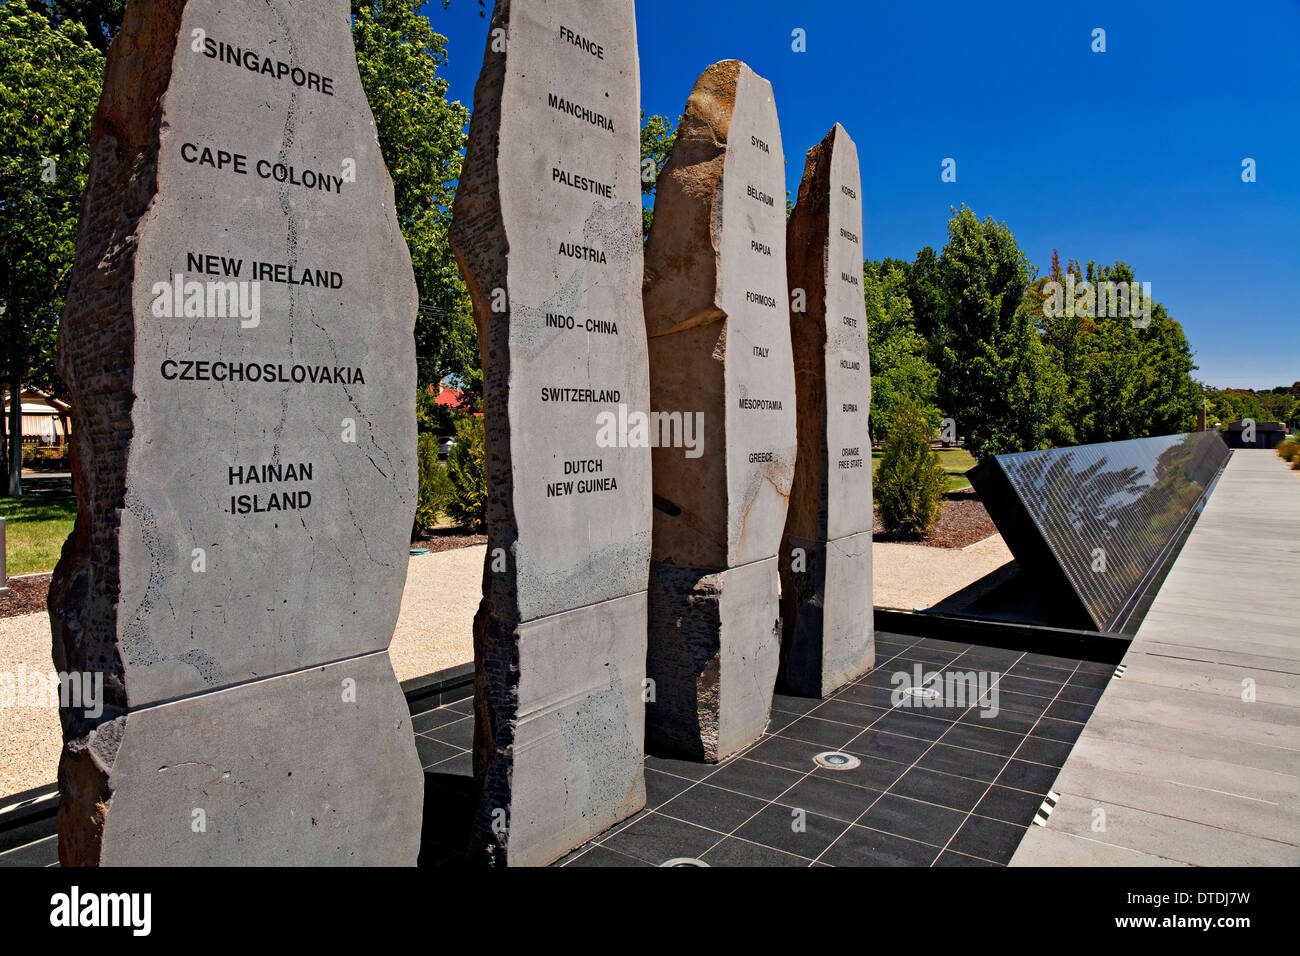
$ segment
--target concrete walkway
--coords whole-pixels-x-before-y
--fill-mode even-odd
[[[1011,865],[1300,865],[1300,477],[1271,451],[1236,451],[1127,652],[1122,677],[1112,679],[1052,788],[1060,797],[1045,826],[1030,826]]]

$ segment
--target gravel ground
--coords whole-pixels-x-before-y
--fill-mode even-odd
[[[485,545],[479,544],[411,558],[398,622],[390,653],[397,678],[402,681],[473,660],[472,626],[480,592]],[[1013,559],[999,536],[994,535],[963,549],[948,549],[913,543],[876,542],[873,546],[874,602],[882,606],[906,608],[930,606]],[[0,709],[0,797],[55,781],[61,736],[56,709],[23,707]],[[21,664],[28,671],[49,671],[51,638],[44,610],[0,619],[0,672],[17,673]],[[45,583],[40,584],[39,604],[43,607]]]
[[[997,532],[996,526],[973,490],[968,489],[946,493],[947,503],[934,529],[923,539],[916,543],[935,548],[964,548]],[[908,539],[896,538],[886,534],[877,510],[873,527],[874,541],[903,541]]]
[[[6,582],[10,592],[7,596],[0,597],[0,618],[29,614],[45,610],[47,594],[51,576],[47,573],[9,578]]]

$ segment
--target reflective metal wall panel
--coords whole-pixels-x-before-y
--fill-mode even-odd
[[[1099,631],[1121,630],[1135,605],[1232,452],[1215,432],[1200,432],[995,456],[972,469],[967,475],[1023,570],[1041,580],[1046,587],[1061,589],[1061,600],[1077,602],[1079,613]]]

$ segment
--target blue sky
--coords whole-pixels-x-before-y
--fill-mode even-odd
[[[925,244],[941,250],[950,207],[962,204],[1007,223],[1040,273],[1047,270],[1053,247],[1065,258],[1127,261],[1184,327],[1196,353],[1197,377],[1214,386],[1268,388],[1300,379],[1300,1],[1254,2],[911,2],[728,0],[642,0],[637,7],[643,109],[677,118],[698,74],[711,62],[738,57],[772,82],[780,116],[789,190],[796,193],[805,151],[840,121],[858,143],[863,176],[866,256],[912,259]],[[488,26],[477,0],[453,0],[448,11],[437,1],[424,7],[436,31],[448,37],[450,96],[471,106]],[[957,182],[941,182],[941,162],[956,159]],[[793,52],[790,36],[797,27],[806,32],[807,51]],[[1242,160],[1255,159],[1257,182],[1242,183]],[[1093,29],[1106,30],[1106,53],[1092,53]]]

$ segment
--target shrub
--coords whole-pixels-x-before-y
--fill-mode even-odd
[[[908,395],[896,404],[893,426],[885,444],[881,465],[875,479],[874,496],[880,507],[882,520],[888,533],[906,536],[922,536],[931,530],[941,514],[947,479],[938,456],[930,447],[927,426],[920,406]]]
[[[480,531],[485,524],[487,499],[484,426],[482,418],[466,416],[456,421],[456,439],[448,455],[447,476],[451,485],[445,509],[447,516],[473,533]]]
[[[1277,449],[1279,456],[1285,460],[1294,463],[1300,455],[1300,443],[1291,437],[1279,444]]]
[[[417,449],[418,473],[418,495],[413,532],[413,537],[426,533],[434,527],[440,514],[444,513],[451,495],[452,485],[446,469],[439,461],[437,440],[431,433],[419,434]]]

